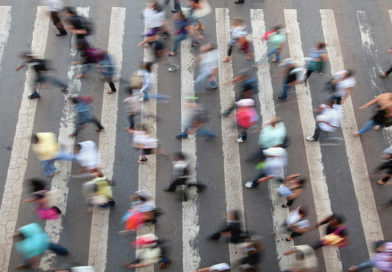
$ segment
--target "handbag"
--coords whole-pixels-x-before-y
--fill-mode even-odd
[[[139,75],[140,74],[136,71],[132,73],[130,80],[130,87],[133,89],[138,90],[136,89],[141,89],[143,85],[143,76]]]

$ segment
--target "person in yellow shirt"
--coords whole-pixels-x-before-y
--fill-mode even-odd
[[[50,132],[42,132],[40,133],[36,133],[32,135],[32,146],[33,150],[40,162],[43,168],[45,176],[53,176],[57,170],[53,163],[57,160],[75,160],[75,155],[62,151],[61,150],[55,134]]]

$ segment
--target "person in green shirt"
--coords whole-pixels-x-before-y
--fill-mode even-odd
[[[274,55],[275,55],[275,60],[274,58],[273,62],[280,62],[280,56],[286,40],[286,34],[282,31],[283,27],[281,25],[277,25],[279,26],[276,26],[270,31],[266,33],[262,36],[262,41],[267,41],[268,45],[268,49],[267,54],[258,61],[257,60],[256,65],[261,65],[263,62],[268,60],[269,56]]]

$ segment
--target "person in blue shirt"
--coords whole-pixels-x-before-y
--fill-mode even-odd
[[[81,128],[85,127],[88,123],[92,122],[96,124],[97,128],[97,132],[101,132],[104,128],[101,123],[97,120],[95,116],[93,115],[91,106],[89,105],[92,101],[92,96],[82,96],[80,97],[74,97],[70,98],[71,102],[74,106],[74,109],[77,115],[76,127],[74,133],[69,136],[73,137],[77,136]]]
[[[103,59],[98,65],[98,72],[100,72],[101,76],[101,78],[109,84],[111,91],[108,92],[108,94],[112,94],[117,91],[117,90],[114,83],[113,82],[113,78],[115,74],[115,67],[111,57],[110,56],[105,50],[103,53]]]

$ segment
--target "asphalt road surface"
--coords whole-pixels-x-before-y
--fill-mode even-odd
[[[284,200],[277,195],[275,180],[249,191],[243,185],[256,174],[255,165],[248,162],[247,157],[256,148],[258,134],[251,133],[247,142],[238,145],[233,116],[221,120],[220,114],[233,99],[237,86],[227,86],[222,83],[253,63],[235,50],[230,63],[222,63],[227,46],[229,20],[240,17],[246,19],[257,58],[267,50],[259,37],[277,24],[286,26],[288,37],[281,58],[290,57],[301,62],[316,42],[326,41],[330,61],[324,73],[312,75],[307,85],[297,85],[296,92],[286,103],[278,103],[277,97],[282,83],[282,77],[276,64],[262,65],[254,72],[259,81],[258,109],[263,121],[276,114],[284,121],[290,138],[288,173],[302,173],[308,180],[306,189],[294,206],[306,205],[312,225],[332,212],[343,215],[347,220],[350,242],[345,248],[319,250],[317,254],[321,271],[347,271],[350,266],[369,259],[372,241],[392,238],[390,209],[378,209],[391,198],[390,188],[378,185],[374,171],[383,150],[391,144],[391,131],[370,132],[357,139],[351,135],[371,117],[371,110],[360,111],[359,107],[377,95],[390,90],[391,79],[381,80],[378,74],[391,66],[387,50],[391,46],[392,2],[385,0],[366,1],[362,0],[291,0],[283,1],[247,0],[242,6],[228,0],[209,0],[213,11],[203,19],[205,40],[217,45],[219,56],[219,90],[200,95],[200,100],[208,110],[209,120],[208,127],[218,135],[216,139],[207,142],[201,137],[180,141],[175,138],[185,120],[185,96],[192,96],[193,79],[197,72],[187,68],[192,58],[198,54],[198,49],[191,49],[189,41],[184,41],[178,55],[170,59],[182,69],[170,73],[164,65],[157,66],[155,91],[170,96],[170,103],[146,102],[144,110],[156,114],[157,118],[144,118],[168,154],[182,150],[191,155],[195,170],[191,176],[209,187],[186,203],[178,202],[178,196],[162,191],[170,183],[171,161],[165,156],[152,156],[145,165],[137,165],[138,153],[131,147],[132,137],[123,130],[129,125],[121,101],[126,97],[121,80],[116,83],[119,90],[115,95],[107,95],[108,88],[94,72],[80,81],[76,79],[77,67],[72,67],[71,35],[59,38],[39,2],[28,0],[0,0],[0,69],[1,89],[0,110],[1,122],[0,145],[0,271],[12,271],[21,261],[9,237],[17,228],[31,222],[39,222],[55,240],[70,250],[70,257],[45,257],[41,263],[42,271],[70,262],[82,265],[91,264],[98,271],[127,271],[121,264],[134,258],[135,251],[131,244],[137,234],[120,235],[122,216],[130,206],[129,196],[135,190],[148,188],[155,196],[156,205],[165,212],[155,227],[143,227],[139,233],[152,231],[170,244],[168,253],[173,262],[167,270],[188,272],[220,262],[234,263],[242,251],[222,241],[212,242],[205,239],[220,227],[227,211],[233,209],[242,210],[243,225],[250,233],[263,237],[264,252],[259,271],[279,271],[290,266],[292,260],[282,254],[294,245],[312,244],[320,238],[320,231],[313,230],[289,242],[283,240],[287,235],[280,226],[288,212],[280,206]],[[31,133],[49,131],[59,135],[59,142],[71,150],[74,143],[89,140],[95,141],[101,152],[103,172],[117,182],[114,188],[115,208],[88,213],[81,190],[83,180],[70,178],[70,173],[77,168],[75,164],[59,163],[60,174],[48,179],[61,193],[60,204],[64,211],[60,219],[48,222],[37,219],[33,205],[20,203],[29,195],[23,180],[33,177],[43,177],[42,170],[30,147]],[[147,1],[141,0],[65,0],[66,5],[75,6],[94,22],[95,34],[87,38],[95,47],[107,49],[114,56],[121,79],[127,79],[143,59],[148,58],[148,51],[137,47],[145,28],[140,13]],[[74,139],[67,137],[72,129],[73,119],[66,97],[54,88],[42,88],[40,101],[29,101],[25,95],[30,93],[31,81],[26,71],[14,72],[19,63],[18,53],[32,50],[50,60],[54,75],[69,83],[71,94],[94,95],[94,113],[107,129],[99,135],[91,125]],[[345,68],[355,69],[357,85],[350,99],[344,104],[342,126],[333,136],[318,143],[306,143],[303,138],[310,135],[315,127],[311,109],[326,100],[322,89],[333,73]],[[166,7],[169,25],[173,25],[170,8]],[[165,42],[172,49],[172,39]]]

